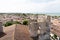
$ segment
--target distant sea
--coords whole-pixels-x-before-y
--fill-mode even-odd
[[[44,14],[54,16],[60,16],[60,13],[47,13],[41,12],[43,13],[33,13],[36,14]]]
[[[54,16],[60,16],[60,13],[37,13],[40,14],[44,14]]]
[[[45,14],[53,16],[60,16],[60,13],[45,13]]]
[[[54,16],[60,16],[60,13],[32,13],[35,14],[44,14]],[[1,14],[1,13],[0,12],[0,14]]]

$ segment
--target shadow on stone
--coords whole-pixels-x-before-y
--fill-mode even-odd
[[[6,35],[4,32],[0,32],[0,38]]]

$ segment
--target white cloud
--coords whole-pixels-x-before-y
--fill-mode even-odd
[[[44,13],[44,12],[59,12],[60,11],[60,6],[59,5],[60,5],[60,0],[56,0],[55,1],[54,0],[52,1],[53,0],[47,1],[47,0],[44,1],[44,0],[40,1],[39,0],[36,1],[36,0],[34,0],[32,1],[32,0],[0,0],[0,12],[33,12],[33,13],[36,12],[36,13],[43,12]],[[39,2],[38,1],[39,1]]]
[[[29,0],[32,2],[37,3],[48,2],[55,1],[53,0]]]
[[[56,0],[56,1],[48,3],[45,9],[45,12],[54,13],[60,13],[60,0]]]

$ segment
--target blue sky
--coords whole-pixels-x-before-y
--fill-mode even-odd
[[[0,12],[6,12],[4,13],[12,12],[16,12],[29,13],[60,13],[60,0],[0,0]]]

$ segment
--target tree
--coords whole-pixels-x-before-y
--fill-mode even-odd
[[[9,26],[13,24],[13,22],[9,21],[4,24],[5,27]]]
[[[57,39],[57,35],[54,34],[54,38]]]
[[[27,16],[27,15],[23,13],[23,16]]]
[[[16,21],[14,21],[14,24],[22,24],[20,22]]]
[[[23,25],[28,25],[28,21],[26,20],[24,20],[23,23]]]

